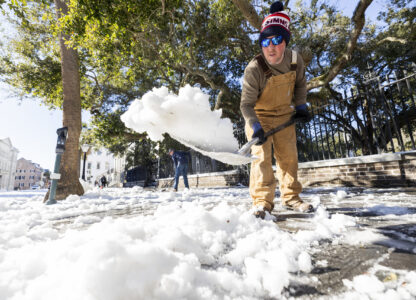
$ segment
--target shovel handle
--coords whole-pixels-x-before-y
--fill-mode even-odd
[[[242,146],[240,150],[237,151],[237,154],[245,156],[249,155],[251,147],[256,144],[259,140],[260,139],[256,137],[248,142]],[[292,115],[292,118],[288,121],[280,125],[265,133],[264,137],[266,138],[283,129],[295,123],[295,120]]]
[[[280,131],[290,126],[296,122],[293,116],[288,121],[272,129],[264,134],[265,139],[266,138],[274,134],[275,133]]]

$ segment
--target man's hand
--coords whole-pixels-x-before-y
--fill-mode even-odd
[[[306,123],[310,121],[311,120],[311,116],[308,111],[308,107],[305,103],[301,105],[295,107],[296,112],[294,116],[295,121]]]
[[[252,130],[253,128],[254,132],[252,136],[252,139],[257,138],[260,140],[255,144],[258,145],[258,146],[263,144],[266,142],[267,138],[264,137],[264,131],[260,123],[257,120],[252,126]]]

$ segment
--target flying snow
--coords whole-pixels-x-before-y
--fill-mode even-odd
[[[121,116],[121,120],[130,128],[140,133],[147,132],[148,136],[154,141],[159,141],[163,140],[163,134],[167,133],[174,138],[185,141],[206,150],[220,152],[232,152],[238,150],[238,143],[233,134],[232,122],[226,118],[221,118],[221,110],[211,110],[209,103],[209,95],[205,94],[198,88],[187,85],[180,89],[178,95],[169,92],[166,87],[156,88],[148,92],[140,99],[136,99],[132,104],[126,113]]]
[[[148,92],[140,99],[136,99],[125,113],[121,116],[121,120],[130,128],[140,133],[147,133],[150,139],[154,141],[159,141],[163,140],[163,134],[167,133],[173,138],[185,145],[205,155],[228,164],[238,164],[249,163],[253,158],[234,154],[237,152],[239,145],[233,133],[233,126],[231,122],[228,118],[221,118],[222,110],[211,110],[209,102],[209,95],[202,92],[200,88],[187,85],[180,89],[178,95],[169,92],[166,87],[154,88]]]

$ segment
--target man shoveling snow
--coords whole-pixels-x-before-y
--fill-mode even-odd
[[[313,212],[313,205],[303,202],[299,196],[303,188],[297,178],[298,163],[294,122],[306,122],[310,120],[306,99],[306,86],[305,67],[301,55],[285,47],[290,41],[290,18],[283,10],[283,4],[278,1],[271,5],[269,14],[263,21],[259,40],[261,53],[249,63],[245,70],[240,108],[246,123],[245,131],[248,139],[255,143],[252,149],[254,157],[241,150],[250,150],[251,146],[250,142],[239,151],[237,142],[233,135],[231,120],[221,118],[221,110],[211,111],[209,104],[209,97],[198,88],[187,86],[180,89],[177,96],[168,92],[167,88],[154,89],[143,96],[142,101],[136,100],[122,117],[122,121],[129,127],[139,132],[147,132],[151,140],[162,140],[162,133],[167,133],[173,138],[205,155],[228,164],[242,164],[252,162],[250,176],[250,194],[253,200],[253,206],[258,208],[257,216],[262,218],[273,210],[276,185],[276,181],[272,166],[272,154],[277,160],[277,175],[280,186],[282,204],[287,208],[302,212]],[[274,134],[276,128],[282,129]]]
[[[314,209],[311,205],[302,201],[299,196],[303,188],[297,179],[298,163],[295,126],[293,124],[267,139],[264,132],[291,120],[305,122],[310,120],[306,102],[306,82],[304,62],[299,54],[285,47],[290,41],[290,18],[283,10],[283,4],[278,0],[270,6],[270,14],[264,18],[259,38],[261,53],[252,60],[245,69],[240,107],[246,123],[245,131],[248,139],[257,138],[258,142],[252,149],[252,153],[259,158],[251,164],[250,181],[250,194],[253,200],[253,205],[259,209],[255,216],[263,218],[273,210],[276,185],[275,175],[272,168],[272,156],[276,157],[277,169],[277,175],[280,186],[281,200],[283,205],[291,209],[302,212],[309,212]]]

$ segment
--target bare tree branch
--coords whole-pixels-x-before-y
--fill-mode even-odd
[[[352,22],[354,25],[350,35],[350,39],[344,52],[340,54],[331,67],[328,72],[322,75],[312,79],[307,83],[307,90],[323,86],[332,81],[351,59],[353,51],[356,47],[358,38],[361,33],[365,23],[365,12],[368,7],[372,2],[374,0],[360,0],[357,5],[354,11],[352,18]]]
[[[231,96],[232,93],[228,86],[224,83],[225,84],[219,84],[215,82],[214,78],[213,78],[207,73],[201,70],[196,69],[192,69],[192,68],[188,66],[182,65],[188,75],[198,76],[202,78],[213,90],[219,90],[219,93],[217,97],[214,109],[220,109],[222,105],[222,101],[223,97],[230,96]]]
[[[379,45],[385,42],[397,42],[403,44],[407,44],[407,41],[404,39],[402,39],[394,37],[387,37],[377,42],[377,45]]]
[[[234,4],[241,12],[245,18],[250,24],[252,26],[260,31],[262,22],[262,18],[258,15],[251,3],[247,0],[232,0]]]

